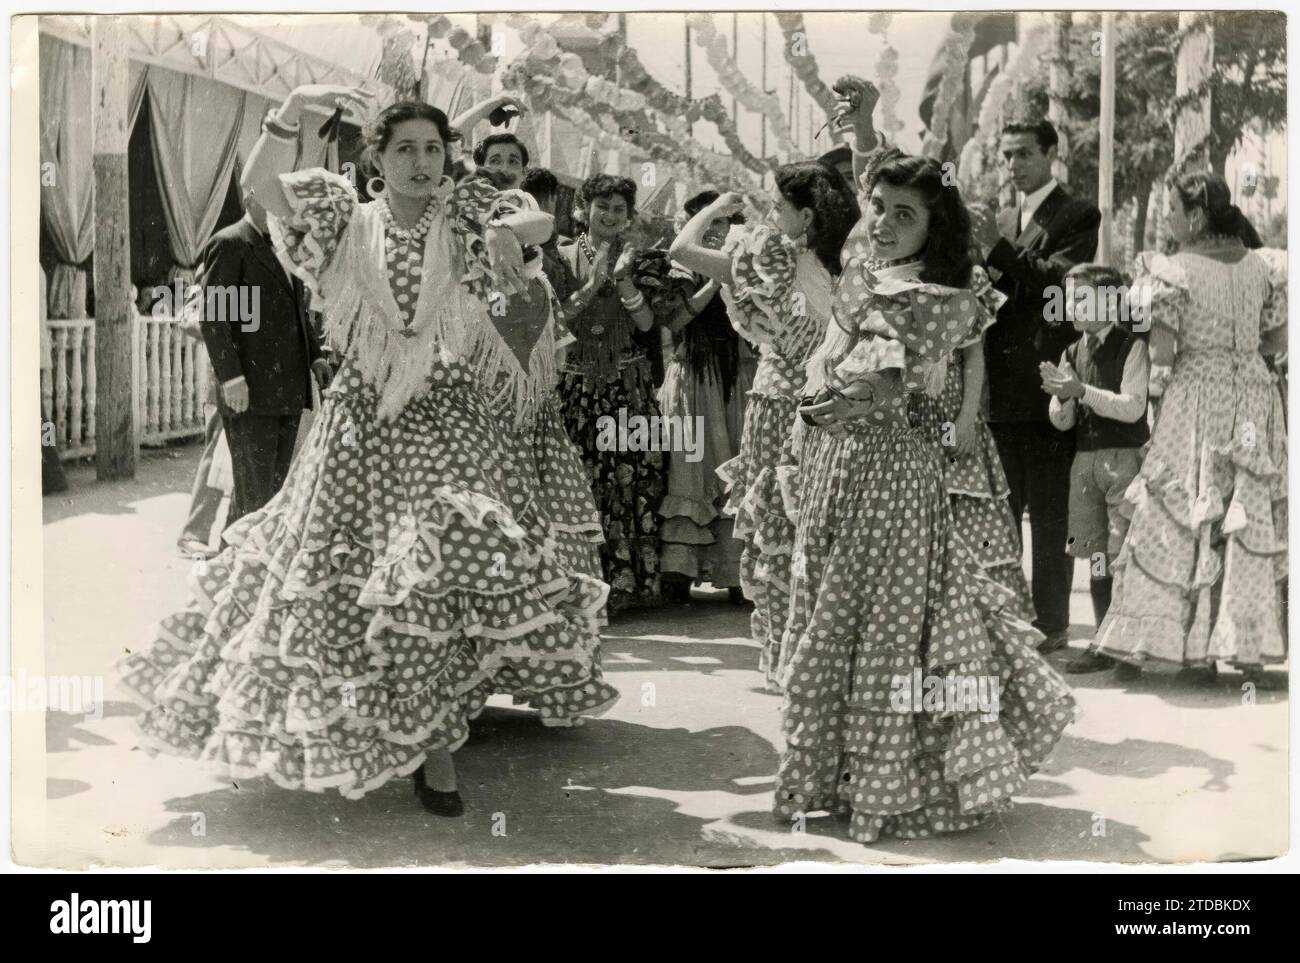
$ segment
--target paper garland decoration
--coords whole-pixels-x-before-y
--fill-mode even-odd
[[[783,33],[785,42],[783,48],[784,57],[809,95],[820,107],[828,120],[835,118],[836,96],[820,78],[816,61],[809,47],[802,13],[778,12],[774,15]],[[838,141],[843,135],[832,124],[830,129],[832,138]]]
[[[687,23],[695,30],[695,43],[704,49],[710,64],[723,87],[748,110],[765,117],[777,140],[778,149],[791,155],[801,153],[792,139],[790,130],[776,94],[768,94],[754,86],[741,72],[728,50],[726,39],[719,33],[710,13],[701,12],[687,15]]]
[[[879,35],[882,46],[876,65],[873,78],[879,92],[878,106],[880,113],[879,127],[882,132],[892,136],[903,130],[905,124],[896,117],[896,109],[900,99],[900,91],[894,80],[898,72],[899,57],[897,51],[890,43],[887,37],[887,31],[892,19],[892,14],[879,12],[869,15],[867,27],[868,32]]]

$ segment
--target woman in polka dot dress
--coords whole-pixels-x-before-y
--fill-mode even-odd
[[[1168,378],[1141,471],[1124,496],[1132,524],[1114,566],[1113,602],[1096,635],[1103,652],[1134,666],[1151,660],[1184,667],[1190,674],[1212,677],[1217,659],[1236,664],[1261,683],[1271,681],[1261,668],[1285,658],[1283,589],[1286,572],[1286,433],[1281,394],[1263,359],[1286,349],[1286,261],[1259,256],[1242,242],[1243,235],[1258,245],[1257,235],[1231,200],[1226,182],[1215,175],[1197,172],[1182,176],[1170,193],[1169,224],[1178,254],[1140,256],[1130,299],[1149,328],[1154,380]]]
[[[496,217],[494,191],[478,180],[456,188],[444,175],[450,131],[444,114],[423,103],[405,102],[384,109],[368,128],[369,154],[385,185],[370,184],[381,200],[362,205],[349,181],[318,169],[280,176],[292,164],[296,121],[303,109],[367,108],[370,95],[357,89],[315,85],[294,90],[250,154],[243,185],[266,206],[280,259],[311,287],[314,304],[323,305],[329,338],[342,360],[320,412],[282,490],[263,508],[226,531],[229,549],[194,573],[195,601],[163,622],[155,642],[120,666],[124,681],[148,707],[140,723],[149,746],[202,759],[232,777],[268,776],[280,786],[360,797],[399,775],[412,774],[421,804],[441,816],[463,811],[450,755],[467,737],[467,694],[487,678],[511,670],[545,720],[565,721],[602,710],[616,698],[593,659],[597,638],[592,619],[603,600],[603,586],[562,569],[535,538],[536,522],[514,514],[502,468],[503,436],[467,357],[488,321],[491,291],[523,291],[521,243],[541,243],[552,228],[547,217],[525,213]]]
[[[930,444],[908,423],[908,391],[941,394],[950,357],[985,320],[988,309],[970,291],[969,221],[957,191],[944,185],[941,167],[929,159],[897,157],[868,172],[863,208],[835,294],[833,323],[810,371],[810,401],[799,410],[807,425],[799,452],[791,607],[783,647],[783,727],[787,745],[781,757],[775,812],[782,819],[818,810],[850,814],[849,836],[864,843],[888,835],[912,838],[971,828],[1009,805],[1072,719],[1073,702],[1066,685],[1033,648],[1042,636],[1015,615],[1010,592],[986,578],[963,545]],[[919,282],[885,274],[891,264],[905,264],[920,253]]]
[[[942,394],[935,398],[919,390],[908,395],[909,423],[929,441],[940,466],[959,535],[990,578],[1014,592],[1019,618],[1033,620],[1032,600],[1022,566],[1022,548],[1020,534],[1009,504],[1009,487],[991,432],[979,416],[984,380],[983,331],[996,320],[996,310],[1005,296],[995,290],[982,268],[975,267],[970,286],[979,308],[971,301],[972,328],[967,339],[949,358]],[[911,262],[875,270],[876,277],[922,286],[918,273],[921,265],[919,257]],[[865,260],[870,254],[862,251],[858,256]]]
[[[794,528],[783,509],[776,472],[778,464],[789,460],[789,444],[798,398],[804,382],[804,365],[826,332],[834,278],[840,271],[839,251],[859,212],[837,173],[814,162],[785,165],[776,172],[775,206],[769,221],[747,229],[734,228],[721,252],[701,243],[712,221],[728,218],[741,211],[745,200],[736,193],[725,194],[691,218],[670,249],[670,255],[691,269],[721,282],[731,322],[743,337],[759,346],[760,359],[746,407],[739,455],[718,468],[718,475],[728,484],[728,513],[735,515],[734,536],[744,542],[740,575],[745,594],[755,603],[750,628],[760,647],[760,660],[767,675],[777,649],[788,606],[789,557]]]

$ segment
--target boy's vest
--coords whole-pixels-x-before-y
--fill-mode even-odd
[[[1084,347],[1087,336],[1079,339],[1067,348],[1066,357],[1082,383],[1118,394],[1121,389],[1124,369],[1129,353],[1138,342],[1137,338],[1118,326],[1113,326],[1102,343],[1090,351]],[[1102,416],[1080,402],[1076,404],[1075,438],[1077,450],[1084,451],[1111,448],[1138,448],[1150,438],[1146,415],[1133,423],[1126,423]]]

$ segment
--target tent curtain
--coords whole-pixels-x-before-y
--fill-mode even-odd
[[[48,289],[49,318],[85,318],[87,278],[83,265],[94,252],[94,201],[91,51],[41,33],[39,40],[41,204],[42,220],[54,246],[59,262],[54,267]],[[147,70],[141,63],[129,63],[129,128],[134,126],[143,102]]]
[[[201,250],[216,228],[234,167],[247,101],[246,93],[207,79],[154,67],[147,71],[153,156],[175,266],[170,277],[187,282],[193,281]]]

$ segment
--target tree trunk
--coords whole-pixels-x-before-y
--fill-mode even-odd
[[[93,163],[95,232],[94,275],[96,346],[96,473],[99,481],[135,477],[137,450],[135,415],[135,319],[130,290],[130,269],[127,148],[128,144],[128,89],[127,28],[121,17],[105,15],[92,18]]]

